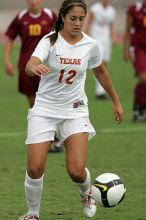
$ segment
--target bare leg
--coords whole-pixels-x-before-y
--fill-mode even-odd
[[[80,134],[75,134],[70,136],[65,142],[66,154],[66,164],[68,173],[73,181],[76,183],[80,190],[81,199],[83,204],[83,214],[87,217],[92,217],[95,215],[96,211],[96,205],[95,201],[92,197],[91,187],[91,181],[89,169],[85,168],[86,159],[86,155],[88,138],[88,133],[78,133]]]
[[[85,165],[86,161],[86,155],[88,138],[88,134],[86,133],[78,133],[80,134],[75,134],[70,136],[65,142],[66,156],[66,165],[68,173],[73,181],[80,183],[85,181],[86,177]]]
[[[47,156],[48,150],[52,142],[42,142],[44,143],[40,143],[32,144],[28,145],[27,150],[28,166],[27,172],[30,177],[34,179],[39,178],[43,175],[47,158]]]
[[[27,149],[28,165],[25,181],[25,191],[26,199],[28,207],[28,213],[29,215],[33,215],[39,217],[40,204],[42,191],[43,191],[43,179],[46,161],[47,160],[48,150],[49,146],[51,146],[51,142],[42,142],[44,143],[32,144],[28,145]]]

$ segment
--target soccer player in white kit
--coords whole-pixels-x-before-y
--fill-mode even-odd
[[[89,12],[88,19],[86,25],[86,33],[91,36],[91,37],[97,41],[100,47],[103,61],[106,66],[108,62],[109,62],[111,58],[112,42],[114,38],[114,27],[115,11],[114,7],[111,5],[109,0],[100,0],[102,1],[93,4]],[[99,82],[95,77],[95,94],[97,98],[101,98],[102,99],[107,98],[107,96],[106,92],[102,86],[101,86]]]
[[[28,166],[25,179],[25,194],[29,212],[18,219],[23,220],[35,220],[39,219],[39,215],[41,195],[43,188],[43,180],[46,162],[48,154],[48,149],[54,139],[55,133],[59,134],[60,139],[64,144],[66,152],[66,165],[67,171],[72,180],[76,183],[80,190],[80,194],[83,205],[83,212],[86,217],[91,217],[95,215],[96,211],[96,203],[92,196],[90,173],[85,164],[88,139],[95,135],[95,131],[89,119],[88,104],[84,88],[87,68],[93,69],[94,75],[99,81],[108,93],[112,100],[115,119],[119,124],[122,119],[122,108],[117,94],[114,88],[107,72],[102,62],[100,51],[96,41],[85,34],[82,31],[87,11],[87,6],[83,0],[64,0],[60,9],[54,32],[47,35],[40,41],[26,66],[26,73],[31,76],[35,75],[39,75],[41,79],[34,106],[29,110],[28,117],[28,132],[26,141],[27,147]]]

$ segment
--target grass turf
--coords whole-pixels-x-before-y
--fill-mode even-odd
[[[91,72],[88,70],[86,85],[86,90],[89,100],[90,118],[98,134],[89,142],[87,163],[93,179],[100,174],[106,172],[112,172],[118,174],[123,180],[127,189],[126,196],[123,202],[117,207],[109,209],[98,207],[96,216],[91,219],[104,220],[104,219],[113,220],[146,220],[145,203],[146,205],[146,180],[145,157],[145,148],[146,144],[145,131],[145,123],[131,123],[131,113],[133,94],[133,88],[136,81],[134,77],[132,68],[129,64],[125,64],[122,59],[122,46],[114,46],[112,61],[109,65],[109,71],[115,87],[119,94],[124,110],[124,121],[118,126],[113,119],[111,100],[103,101],[97,100],[94,96],[94,80]],[[16,220],[18,217],[26,212],[26,207],[23,184],[26,166],[26,159],[24,142],[26,133],[26,128],[27,124],[26,119],[28,106],[26,98],[17,92],[17,76],[13,77],[9,77],[5,75],[3,60],[2,58],[0,61],[0,142],[0,171],[1,175],[0,182],[0,219],[7,220]],[[65,153],[49,154],[45,174],[44,189],[42,196],[41,210],[40,215],[42,220],[56,220],[60,219],[67,220],[81,220],[85,219],[82,214],[82,208],[80,202],[79,193],[77,188],[71,181],[67,175],[65,167]],[[12,59],[16,67],[16,61],[18,54],[18,46],[16,45],[12,55]],[[0,57],[3,57],[3,45],[0,45]]]

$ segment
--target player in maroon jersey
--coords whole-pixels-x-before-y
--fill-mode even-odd
[[[43,0],[27,0],[28,8],[18,13],[9,26],[5,34],[7,38],[5,48],[5,68],[7,74],[13,76],[15,72],[13,65],[11,61],[11,54],[13,47],[14,40],[19,36],[21,43],[20,53],[19,57],[18,66],[19,75],[18,84],[18,91],[26,96],[28,100],[30,107],[32,107],[34,103],[35,98],[35,94],[38,89],[40,78],[39,76],[35,76],[31,77],[27,76],[25,72],[25,68],[26,64],[30,58],[31,54],[42,37],[51,31],[57,18],[56,14],[52,10],[43,7]],[[62,147],[59,147],[59,141],[57,138],[55,146],[50,149],[50,152],[58,152],[62,151]]]
[[[133,121],[146,121],[146,112],[145,114],[146,108],[146,0],[141,1],[143,2],[137,2],[136,4],[129,6],[128,11],[125,37],[124,42],[124,57],[126,61],[130,58],[132,62],[138,80],[134,91],[133,115]]]
[[[19,60],[18,64],[19,76],[19,83],[18,88],[19,92],[27,96],[29,103],[30,107],[32,107],[34,102],[35,94],[37,92],[39,80],[39,77],[28,77],[25,73],[25,67],[34,49],[41,38],[46,34],[50,32],[56,20],[56,16],[54,12],[50,9],[42,8],[43,2],[43,0],[37,0],[33,1],[31,0],[27,0],[28,5],[28,9],[24,10],[17,14],[17,15],[11,23],[7,30],[5,34],[6,34],[7,37],[5,51],[5,68],[8,75],[14,75],[14,70],[13,65],[10,58],[11,50],[12,52],[13,43],[18,35],[21,41],[21,46]]]

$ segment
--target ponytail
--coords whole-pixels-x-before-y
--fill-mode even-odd
[[[58,18],[55,24],[54,30],[55,32],[51,35],[49,36],[51,45],[54,45],[58,37],[58,32],[62,29],[63,25],[63,21],[60,12],[58,15]]]

